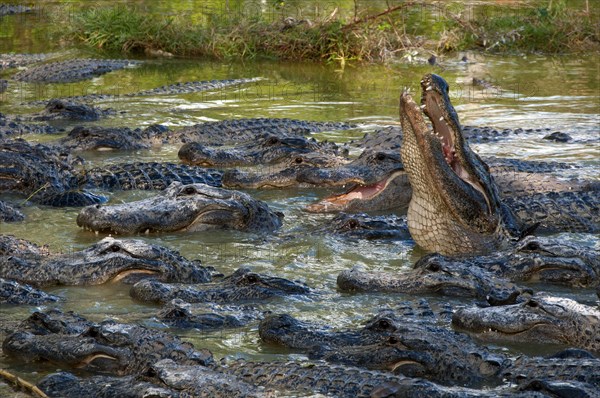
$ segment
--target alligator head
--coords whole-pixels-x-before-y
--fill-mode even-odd
[[[186,164],[213,167],[247,166],[259,164],[270,164],[282,162],[298,155],[314,152],[337,153],[337,145],[327,142],[320,143],[315,140],[299,136],[281,136],[266,134],[250,142],[228,149],[217,148],[204,145],[198,142],[185,143],[179,151],[178,156]]]
[[[203,284],[168,284],[152,280],[144,280],[133,285],[130,292],[131,296],[140,301],[158,303],[164,303],[174,299],[180,299],[189,303],[208,302],[227,303],[262,300],[280,296],[309,294],[310,289],[304,284],[277,277],[254,273],[247,268],[240,268],[229,276],[218,282]]]
[[[506,229],[514,226],[507,209],[500,202],[497,191],[486,164],[473,152],[463,138],[457,115],[450,102],[447,83],[438,75],[426,75],[421,82],[422,88],[422,104],[420,108],[407,92],[402,93],[400,100],[400,117],[404,134],[401,153],[413,192],[408,211],[409,229],[415,241],[426,250],[452,255],[484,254],[508,246],[510,235]],[[433,128],[429,128],[422,117],[421,110],[429,117]]]
[[[206,366],[213,363],[212,354],[206,350],[196,351],[191,344],[180,341],[177,337],[155,330],[136,325],[122,324],[109,320],[97,324],[93,324],[79,334],[48,333],[36,334],[27,330],[18,330],[6,338],[2,346],[4,353],[12,357],[28,362],[46,361],[65,366],[97,372],[121,375],[140,372],[161,358],[171,358],[179,363],[194,364]]]
[[[338,288],[343,291],[366,292],[388,292],[425,294],[432,293],[441,294],[445,296],[472,297],[487,301],[490,305],[511,304],[515,302],[525,293],[533,293],[530,289],[519,287],[508,280],[496,276],[491,272],[459,262],[444,261],[444,257],[436,253],[422,257],[414,266],[411,272],[391,273],[382,272],[372,273],[361,271],[355,268],[339,273],[337,280]]]
[[[77,224],[85,229],[101,232],[124,234],[131,234],[147,232],[192,231],[223,229],[234,229],[254,232],[273,231],[281,226],[282,214],[271,211],[266,203],[253,199],[250,195],[240,192],[216,188],[203,184],[192,184],[184,185],[175,181],[162,194],[152,198],[118,205],[106,206],[97,205],[84,208],[77,217]]]
[[[101,117],[107,114],[114,113],[114,111],[110,109],[103,110],[95,108],[91,106],[61,99],[52,99],[47,104],[44,110],[32,118],[36,120],[69,119],[74,120],[90,121],[97,120]]]
[[[573,300],[564,298],[545,296],[535,296],[520,304],[485,308],[471,307],[458,310],[454,313],[452,321],[453,325],[475,335],[479,338],[486,340],[505,340],[519,342],[537,342],[567,344],[572,347],[583,348],[600,354],[600,311],[596,308],[580,304]]]
[[[136,130],[132,130],[128,128],[111,128],[95,126],[76,126],[69,132],[67,136],[59,140],[60,145],[73,151],[85,151],[130,150],[145,149],[149,147],[148,143],[143,142],[141,134]]]
[[[339,186],[352,185],[351,189],[342,194],[338,194],[327,197],[320,201],[307,207],[309,212],[326,212],[353,211],[353,204],[369,201],[369,208],[375,210],[379,208],[404,207],[409,202],[411,192],[398,151],[381,151],[365,150],[359,157],[347,165],[331,168],[323,168],[303,171],[298,177],[299,181],[316,186]],[[392,206],[388,203],[378,203],[379,195],[391,184],[400,184],[407,187],[407,198],[397,197],[398,206]]]
[[[183,257],[179,253],[166,248],[150,244],[140,240],[126,239],[115,239],[111,237],[107,237],[85,250],[70,253],[35,257],[30,255],[20,256],[18,252],[8,256],[0,256],[0,276],[39,286],[58,285],[93,285],[105,283],[111,281],[124,281],[130,283],[137,281],[141,278],[150,277],[169,282],[181,282],[198,283],[211,281],[211,271],[201,266],[198,261],[190,261]]]

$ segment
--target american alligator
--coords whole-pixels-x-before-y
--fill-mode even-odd
[[[133,130],[127,127],[76,126],[69,132],[67,136],[58,140],[55,144],[73,151],[89,151],[94,150],[98,151],[113,150],[134,150],[147,149],[155,146],[159,146],[168,141],[167,135],[171,132],[165,126],[154,124],[143,129],[137,128]]]
[[[442,263],[430,260],[436,254],[423,257],[415,263],[413,270],[394,273],[387,273],[381,272],[371,273],[355,268],[341,272],[336,279],[339,290],[347,292],[390,292],[414,294],[429,294],[434,293],[448,296],[473,297],[487,302],[493,305],[508,304],[523,300],[523,295],[532,293],[531,289],[524,288],[516,285],[507,279],[497,276],[491,272],[477,267],[470,267],[458,262],[454,263]]]
[[[504,340],[520,342],[535,342],[556,343],[585,349],[600,355],[600,309],[584,305],[570,299],[541,295],[537,295],[526,301],[518,304],[485,308],[471,307],[458,310],[454,315],[452,321],[453,325],[474,335],[483,340]]]
[[[201,184],[182,184],[175,181],[163,193],[155,197],[123,204],[106,206],[96,205],[88,206],[81,210],[77,218],[77,225],[89,230],[119,234],[131,234],[147,232],[196,231],[223,229],[230,229],[254,232],[271,232],[281,227],[283,215],[272,211],[267,204],[239,191],[230,191]]]
[[[197,283],[210,282],[212,269],[202,267],[198,260],[190,261],[183,257],[177,252],[167,248],[147,243],[142,240],[105,238],[86,249],[62,254],[50,253],[34,244],[6,235],[0,235],[0,277],[38,286],[61,285],[93,285],[122,280],[131,283],[145,277],[156,278],[163,281]]]
[[[182,142],[199,142],[209,145],[218,145],[235,144],[241,142],[249,142],[262,135],[267,134],[279,137],[306,135],[316,132],[336,130],[345,130],[355,128],[356,126],[344,123],[307,121],[290,119],[257,118],[255,119],[236,119],[213,122],[208,122],[186,127],[176,132]]]
[[[592,287],[600,285],[600,253],[595,249],[583,247],[574,247],[560,241],[547,238],[528,236],[519,242],[509,250],[492,254],[487,256],[462,257],[452,258],[435,253],[427,255],[416,262],[412,271],[402,271],[397,273],[365,272],[355,269],[344,271],[338,276],[338,286],[341,290],[365,292],[376,291],[403,292],[426,292],[432,289],[447,295],[463,294],[483,298],[488,295],[487,291],[510,292],[507,286],[514,286],[508,282],[539,282],[565,285],[575,287]],[[443,278],[446,283],[439,283]],[[500,296],[496,293],[492,298]]]
[[[229,328],[237,328],[262,318],[263,312],[248,306],[219,306],[211,303],[191,304],[179,299],[174,299],[162,308],[156,317],[159,321],[168,326],[183,329],[191,328],[204,331],[209,330],[219,330]]]
[[[316,152],[333,155],[338,155],[339,149],[337,145],[329,141],[317,142],[314,138],[310,139],[302,136],[279,136],[268,134],[262,134],[245,143],[241,143],[230,149],[208,146],[203,142],[192,142],[184,144],[179,150],[178,155],[182,162],[193,165],[213,167],[223,167],[240,166],[263,165],[283,162],[291,159],[295,159],[297,155]]]
[[[51,126],[47,124],[42,124],[26,122],[20,117],[11,117],[0,113],[0,140],[3,140],[7,138],[12,138],[28,134],[57,134],[65,130],[63,129]]]
[[[54,206],[82,206],[104,202],[105,198],[84,190],[84,188],[119,189],[163,189],[173,182],[192,183],[204,183],[220,186],[221,173],[214,170],[164,163],[130,163],[94,168],[87,171],[81,167],[82,159],[65,153],[58,148],[40,144],[32,144],[20,139],[0,142],[0,192],[12,192],[21,194],[38,203]]]
[[[209,81],[196,81],[171,84],[152,89],[123,94],[118,93],[112,94],[89,94],[76,96],[62,97],[61,100],[74,101],[114,100],[138,96],[159,95],[172,95],[199,92],[218,89],[228,87],[233,87],[261,80],[261,78],[242,78],[238,79],[213,80]],[[42,104],[44,101],[33,101],[27,104],[34,105]]]
[[[140,64],[140,61],[124,60],[98,59],[70,59],[72,60],[59,61],[32,67],[14,74],[12,78],[17,81],[43,83],[63,83],[79,81],[102,75],[109,72]]]
[[[107,116],[116,114],[115,110],[110,108],[104,109],[98,108],[93,106],[75,102],[58,99],[51,99],[46,105],[43,111],[30,117],[31,120],[36,121],[43,121],[61,119],[84,121],[94,121]]]
[[[267,316],[258,327],[262,341],[306,352],[311,359],[323,359],[329,362],[391,371],[413,377],[423,377],[439,382],[452,385],[479,386],[483,383],[500,384],[505,380],[522,382],[537,378],[560,380],[576,380],[600,386],[600,361],[590,354],[565,352],[557,357],[542,358],[521,356],[515,361],[500,353],[492,353],[474,343],[467,335],[457,333],[431,323],[409,321],[403,316],[397,316],[390,310],[379,313],[362,328],[334,331],[327,327],[299,321],[287,315],[277,315]]]
[[[58,56],[58,54],[54,53],[44,53],[30,54],[24,53],[20,54],[18,53],[12,54],[0,54],[0,70],[13,68],[25,66],[30,64],[44,61],[50,58]]]
[[[96,376],[81,379],[67,371],[48,375],[38,383],[38,387],[50,397],[71,398],[90,396],[101,398],[111,398],[116,396],[127,398],[169,397],[176,398],[265,398],[277,396],[312,396],[316,393],[339,398],[419,398],[425,396],[433,398],[566,398],[576,396],[587,397],[584,393],[595,391],[595,386],[570,381],[558,383],[550,380],[536,380],[513,389],[496,389],[481,391],[464,388],[448,388],[420,379],[413,379],[381,372],[369,371],[356,368],[317,363],[232,361],[214,370],[198,366],[178,365],[166,358],[154,364],[141,376]],[[560,395],[565,391],[578,395]]]
[[[406,221],[406,217],[402,216],[389,215],[385,216],[370,216],[363,213],[355,214],[339,213],[332,219],[327,221],[325,226],[319,231],[324,233],[340,235],[346,238],[357,239],[386,239],[409,240],[410,236]]]
[[[400,99],[400,116],[404,134],[404,141],[401,149],[402,157],[413,191],[408,210],[409,229],[414,240],[425,249],[443,254],[484,254],[509,247],[510,242],[518,239],[523,231],[508,207],[501,202],[498,191],[485,163],[473,153],[463,138],[458,118],[449,100],[447,83],[438,75],[427,75],[421,80],[422,92],[422,108],[418,107],[408,92],[403,92]],[[421,113],[422,109],[433,124],[433,130],[428,129]]]
[[[0,304],[11,304],[36,305],[41,305],[59,301],[61,299],[57,296],[46,293],[31,286],[17,282],[17,281],[0,278]]]
[[[178,338],[160,331],[136,325],[118,323],[112,320],[107,320],[97,324],[93,324],[80,333],[63,333],[44,330],[42,325],[37,321],[38,330],[32,332],[27,326],[23,329],[18,329],[4,340],[2,347],[4,354],[25,362],[49,361],[59,365],[79,368],[84,370],[117,375],[135,374],[143,371],[160,359],[169,358],[181,364],[189,364],[206,366],[214,363],[211,353],[207,350],[196,351],[192,344],[183,342]],[[49,316],[57,321],[61,322],[61,313],[56,311]],[[68,332],[77,330],[66,330],[62,329]]]
[[[18,14],[25,13],[29,13],[33,11],[34,10],[30,7],[22,5],[0,4],[0,17],[2,17],[8,15]]]
[[[24,220],[25,216],[24,214],[14,207],[6,202],[0,200],[0,222],[16,222]]]
[[[165,303],[175,299],[180,299],[189,303],[195,303],[208,302],[225,304],[264,300],[274,297],[290,295],[307,295],[311,290],[304,284],[277,277],[254,273],[249,268],[240,268],[229,276],[217,282],[205,284],[168,284],[149,280],[137,282],[131,289],[130,295],[137,300],[154,303]]]
[[[267,171],[252,172],[230,169],[224,172],[222,179],[223,186],[228,188],[245,189],[272,188],[280,188],[302,186],[303,184],[298,181],[298,177],[305,170],[316,170],[325,167],[333,167],[340,166],[347,163],[347,159],[342,157],[332,156],[314,152],[305,154],[298,155],[280,164],[268,166]]]

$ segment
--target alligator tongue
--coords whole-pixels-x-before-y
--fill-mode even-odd
[[[342,194],[329,196],[317,203],[307,206],[307,210],[313,212],[327,211],[328,206],[338,206],[343,205],[355,199],[364,199],[372,197],[385,188],[388,177],[387,177],[382,180],[370,185],[362,186],[364,185],[357,185],[347,192]]]

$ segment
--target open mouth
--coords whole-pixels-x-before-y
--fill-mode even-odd
[[[156,275],[159,273],[156,271],[145,269],[130,269],[117,273],[110,281],[117,282],[126,280],[128,281],[132,281],[132,279],[137,280],[145,276],[152,275]]]
[[[310,212],[326,212],[331,210],[335,210],[340,207],[346,205],[350,202],[356,200],[361,200],[365,201],[373,199],[382,193],[393,179],[398,176],[406,173],[403,171],[396,171],[376,183],[368,185],[358,184],[348,191],[342,194],[334,195],[325,198],[319,202],[306,207],[306,210]]]

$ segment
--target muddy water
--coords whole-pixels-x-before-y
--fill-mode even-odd
[[[341,142],[361,136],[376,124],[395,124],[398,119],[397,98],[401,87],[412,87],[415,92],[421,76],[429,71],[441,74],[451,85],[453,101],[463,124],[531,128],[544,127],[569,132],[578,142],[562,144],[542,140],[540,135],[524,135],[506,141],[473,145],[477,152],[489,155],[570,162],[587,166],[580,174],[597,180],[600,162],[598,93],[600,88],[596,58],[527,56],[499,57],[468,53],[468,63],[458,61],[465,54],[457,54],[440,59],[441,67],[419,62],[392,62],[385,66],[332,66],[270,62],[239,63],[198,60],[149,60],[140,67],[118,71],[83,83],[41,85],[12,84],[7,92],[0,95],[0,113],[23,114],[39,111],[41,107],[23,104],[34,100],[93,92],[126,93],[177,82],[262,76],[260,82],[233,88],[193,94],[138,97],[97,101],[97,106],[114,108],[122,113],[95,124],[135,127],[158,123],[174,128],[207,121],[247,117],[278,117],[358,123],[361,128],[348,132],[321,133],[315,136]],[[304,213],[302,207],[329,193],[325,190],[293,189],[250,192],[285,214],[284,227],[270,237],[234,232],[148,235],[139,238],[176,249],[189,258],[197,258],[227,274],[242,266],[304,282],[316,290],[312,297],[276,300],[263,307],[274,312],[286,312],[302,319],[322,322],[337,327],[356,325],[379,309],[415,297],[385,294],[357,295],[340,294],[336,290],[336,276],[341,271],[357,265],[372,270],[405,271],[424,253],[411,242],[351,241],[314,232],[332,217]],[[127,322],[140,322],[151,326],[164,327],[152,318],[158,308],[133,302],[128,295],[128,287],[119,283],[92,287],[61,287],[48,290],[66,299],[58,306],[64,310],[73,310],[98,321],[108,317]],[[59,209],[27,204],[23,207],[28,219],[24,223],[0,224],[0,232],[48,245],[52,250],[65,252],[81,249],[101,238],[78,228],[74,222],[78,209]],[[303,356],[261,345],[254,324],[243,329],[211,333],[192,331],[174,331],[201,347],[209,348],[217,357],[228,356],[256,359],[299,358]],[[177,146],[166,146],[155,150],[123,153],[82,154],[90,166],[132,160],[177,161]],[[0,368],[6,368],[34,381],[57,368],[51,365],[17,365],[0,354]],[[0,322],[22,319],[38,308],[0,306]],[[594,303],[595,297],[592,291],[535,286],[536,288]],[[2,43],[2,51],[41,51],[35,41],[30,45],[13,38],[13,43]],[[528,346],[495,347],[513,353],[546,353],[556,347]],[[146,192],[111,193],[111,203],[131,201],[152,195]],[[586,234],[562,234],[564,238],[577,243],[599,247],[597,237]],[[472,77],[489,79],[498,88],[486,89],[471,86]],[[69,49],[65,57],[103,55]],[[56,137],[33,136],[25,138],[35,141],[50,141]],[[460,306],[470,301],[448,300]],[[0,395],[11,392],[0,388]],[[6,197],[21,202],[24,198]]]

